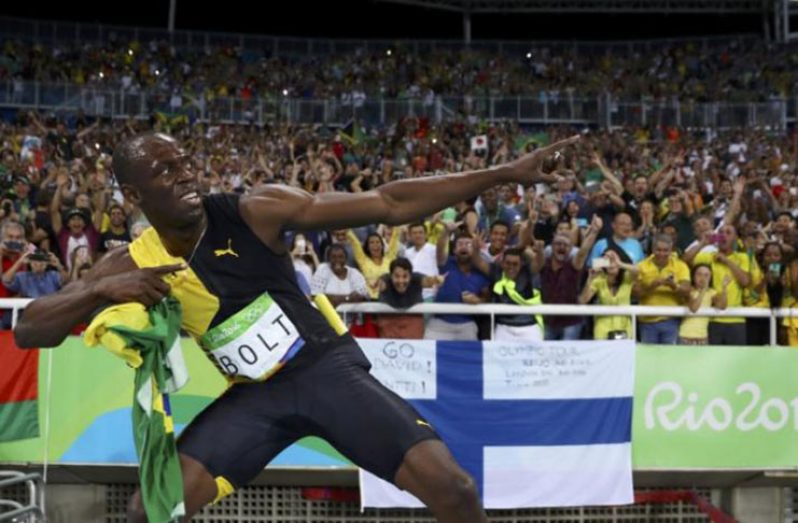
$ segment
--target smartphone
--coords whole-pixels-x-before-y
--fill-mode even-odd
[[[597,257],[592,260],[591,265],[592,269],[599,270],[609,268],[611,262],[607,258],[601,257]]]
[[[295,243],[295,247],[299,249],[300,251],[304,251],[306,248],[306,241],[307,240],[299,238]]]
[[[769,273],[774,276],[780,276],[781,272],[781,263],[770,263],[768,269]]]
[[[5,241],[4,244],[6,250],[14,252],[21,252],[24,246],[24,243],[19,241]]]
[[[710,235],[710,243],[717,244],[718,244],[722,243],[725,239],[725,235],[721,233],[714,233]]]
[[[584,228],[588,227],[588,220],[585,218],[577,218],[576,223],[577,221],[577,226],[580,228]]]

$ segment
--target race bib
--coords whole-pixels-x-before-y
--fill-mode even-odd
[[[200,338],[200,344],[215,359],[223,373],[234,377],[238,376],[256,380],[266,379],[289,359],[306,343],[300,336],[295,326],[277,303],[266,292],[246,307],[209,331]]]

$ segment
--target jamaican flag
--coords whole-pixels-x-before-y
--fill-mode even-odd
[[[91,324],[85,335],[87,345],[92,346],[101,343],[112,352],[122,357],[136,369],[134,382],[133,417],[134,440],[140,463],[139,472],[142,500],[149,522],[154,523],[176,521],[185,514],[182,477],[168,395],[184,385],[188,377],[182,354],[179,335],[182,313],[179,302],[171,297],[146,310],[139,304],[122,304],[105,309]]]

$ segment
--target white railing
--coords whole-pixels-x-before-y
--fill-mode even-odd
[[[5,311],[10,309],[12,312],[12,327],[16,325],[20,310],[24,309],[29,303],[33,301],[32,299],[22,298],[0,298],[0,312]]]
[[[798,308],[784,308],[778,309],[743,307],[720,310],[715,308],[701,309],[700,313],[693,313],[686,307],[648,306],[633,305],[627,306],[583,305],[563,305],[545,304],[534,306],[524,306],[497,304],[474,305],[425,303],[401,310],[392,308],[385,303],[342,304],[336,309],[346,318],[348,314],[359,313],[402,314],[450,314],[489,315],[491,322],[491,336],[493,336],[496,316],[507,315],[525,315],[540,314],[546,316],[628,316],[632,318],[633,340],[637,337],[637,318],[649,316],[684,317],[694,316],[705,317],[726,317],[769,318],[770,344],[776,346],[777,322],[780,317],[798,317]]]
[[[629,316],[632,320],[633,336],[636,340],[637,321],[640,317],[651,316],[680,317],[730,317],[769,318],[770,345],[776,345],[777,323],[779,318],[798,318],[798,308],[779,308],[775,309],[746,307],[732,308],[721,310],[713,308],[701,309],[700,313],[693,313],[685,306],[647,306],[635,305],[625,306],[545,304],[534,306],[524,306],[497,304],[484,304],[480,305],[423,303],[407,309],[395,309],[383,303],[368,302],[353,304],[341,304],[336,309],[346,320],[348,315],[363,313],[386,314],[445,314],[486,315],[491,317],[491,337],[494,331],[496,316],[509,315],[527,315],[540,314],[546,316]],[[12,310],[12,325],[16,325],[19,312],[34,300],[17,298],[0,299],[0,310]]]

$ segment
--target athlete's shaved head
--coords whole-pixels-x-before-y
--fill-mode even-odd
[[[142,167],[151,167],[153,149],[161,145],[177,146],[176,140],[170,136],[162,133],[148,132],[125,140],[116,147],[113,156],[113,168],[114,174],[119,184],[137,185],[137,179]]]
[[[168,135],[160,133],[145,133],[125,140],[114,150],[113,163],[114,173],[126,200],[139,207],[160,232],[167,227],[192,227],[204,218],[204,214],[197,175],[192,169],[191,158],[175,139]]]

